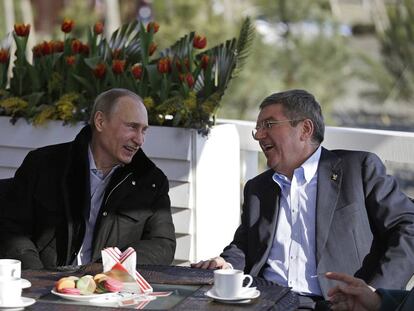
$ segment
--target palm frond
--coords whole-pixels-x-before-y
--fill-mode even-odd
[[[236,52],[237,54],[236,67],[233,73],[232,78],[238,75],[245,64],[250,53],[251,48],[255,35],[255,29],[250,17],[246,17],[242,24],[237,42]]]
[[[191,53],[192,46],[192,42],[195,34],[195,32],[192,32],[182,37],[174,43],[171,47],[167,48],[160,52],[161,57],[173,57],[175,56],[181,59],[187,56]]]

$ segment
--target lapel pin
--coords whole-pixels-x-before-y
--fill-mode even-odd
[[[136,183],[134,179],[132,182],[132,186],[133,184],[135,187]]]
[[[152,187],[155,188],[157,186],[154,184],[152,184]]]
[[[338,175],[334,173],[334,174],[331,175],[331,179],[334,181],[336,181],[338,177]]]

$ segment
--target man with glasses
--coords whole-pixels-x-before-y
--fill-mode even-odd
[[[241,224],[235,233],[234,240],[227,246],[219,257],[193,264],[194,267],[214,269],[232,267],[291,288],[296,292],[313,300],[326,298],[329,288],[335,284],[322,275],[327,271],[338,271],[354,275],[364,280],[373,287],[403,288],[414,273],[414,204],[400,191],[394,178],[386,175],[385,167],[377,156],[367,152],[324,149],[321,145],[324,138],[324,122],[320,105],[311,94],[303,90],[291,90],[284,92],[272,94],[261,103],[256,127],[253,131],[253,138],[258,141],[267,159],[267,164],[270,169],[248,181],[244,190],[244,200]]]

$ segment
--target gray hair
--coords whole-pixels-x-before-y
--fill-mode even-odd
[[[108,90],[99,94],[95,100],[91,113],[89,121],[90,126],[94,129],[95,128],[94,119],[96,112],[101,111],[105,116],[109,116],[117,103],[119,98],[124,97],[129,97],[136,100],[141,103],[143,103],[142,98],[135,93],[129,90],[121,88],[114,88],[109,90]]]
[[[312,94],[304,90],[296,89],[285,91],[272,94],[264,99],[260,105],[260,109],[273,104],[278,104],[282,105],[284,113],[289,119],[310,119],[313,123],[315,128],[312,139],[321,144],[324,138],[325,125],[320,105]],[[296,126],[299,122],[291,121],[292,126]]]

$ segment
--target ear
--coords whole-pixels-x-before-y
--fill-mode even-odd
[[[302,128],[301,139],[304,140],[311,140],[314,133],[314,125],[311,119],[306,119],[303,121]]]
[[[105,121],[105,116],[102,111],[98,111],[95,113],[94,120],[94,124],[97,131],[100,132],[102,131]]]

